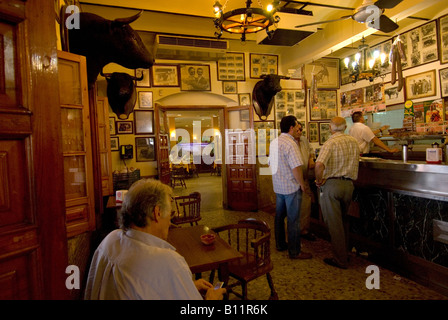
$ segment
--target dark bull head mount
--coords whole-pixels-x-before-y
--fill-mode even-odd
[[[112,62],[119,64],[129,69],[146,68],[150,68],[154,63],[154,55],[148,51],[137,32],[135,32],[129,24],[138,19],[143,11],[131,17],[112,20],[108,20],[94,14],[85,12],[74,13],[69,17],[72,19],[79,19],[79,29],[73,28],[68,31],[68,48],[70,52],[85,56],[87,61],[88,84],[90,88],[94,85],[98,75],[104,66]],[[65,15],[64,23],[69,15]],[[74,17],[74,15],[79,15],[79,17]]]
[[[289,77],[270,74],[261,76],[262,80],[256,83],[253,90],[253,102],[254,110],[261,120],[265,121],[269,115],[272,109],[274,102],[274,96],[283,89],[280,85],[280,79],[289,79]]]
[[[107,82],[107,96],[111,107],[114,113],[122,120],[128,119],[129,115],[133,111],[136,101],[137,96],[134,81],[135,80],[139,81],[143,79],[143,75],[139,78],[133,77],[126,73],[120,73],[116,72],[112,73],[104,74],[101,72],[99,73],[106,78]]]

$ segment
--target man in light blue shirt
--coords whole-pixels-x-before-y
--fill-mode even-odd
[[[133,184],[126,196],[120,214],[120,229],[112,231],[102,242],[95,252],[89,272],[85,294],[85,300],[116,300],[120,299],[133,300],[202,300],[201,291],[205,292],[205,300],[221,300],[226,289],[214,289],[212,284],[202,279],[193,281],[192,274],[184,258],[176,252],[174,247],[166,241],[171,221],[171,188],[157,180],[149,179],[143,179]]]
[[[301,252],[300,232],[299,223],[302,192],[312,193],[307,185],[304,181],[301,167],[304,163],[301,157],[295,138],[299,136],[299,130],[302,129],[295,116],[290,115],[282,118],[280,125],[281,129],[281,135],[272,142],[270,148],[270,165],[272,169],[273,188],[276,195],[275,237],[277,250],[282,251],[288,249],[290,259],[308,259],[313,256],[309,253]],[[286,241],[285,228],[284,221],[286,216],[287,218],[287,244]]]

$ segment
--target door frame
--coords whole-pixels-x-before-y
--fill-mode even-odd
[[[182,111],[190,111],[213,110],[217,110],[219,114],[219,130],[221,134],[222,140],[222,146],[225,142],[225,109],[228,108],[224,105],[183,105],[162,105],[155,102],[154,110],[155,108],[155,118],[156,140],[159,141],[160,125],[160,119],[159,112]],[[227,208],[227,187],[225,182],[226,180],[226,173],[222,171],[222,177],[223,203],[223,208]],[[157,155],[157,165],[159,177],[160,180],[161,168],[161,161],[164,161]],[[225,166],[225,152],[223,147],[222,154],[223,162],[223,166]],[[164,117],[165,127],[169,126],[166,122],[166,117]],[[169,138],[169,132],[167,133]]]

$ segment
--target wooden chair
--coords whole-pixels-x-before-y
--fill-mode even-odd
[[[171,170],[171,177],[170,179],[171,187],[174,188],[177,186],[183,187],[187,188],[185,181],[186,173],[186,171],[184,167],[173,167]]]
[[[183,196],[177,196],[173,198],[175,203],[174,206],[174,215],[171,221],[174,225],[177,225],[189,223],[192,227],[195,222],[196,226],[201,219],[200,209],[201,201],[201,194],[198,192],[194,192],[189,195]]]
[[[266,275],[269,286],[271,291],[270,300],[278,300],[278,295],[275,290],[273,281],[270,273],[273,269],[273,264],[270,257],[270,241],[271,235],[269,226],[266,222],[254,219],[248,219],[244,220],[240,220],[237,224],[233,224],[219,227],[213,229],[217,234],[243,255],[243,258],[229,263],[229,277],[236,279],[236,282],[227,284],[228,293],[232,293],[242,299],[247,300],[247,286],[249,282],[262,276]],[[241,293],[233,291],[233,287],[241,285]]]

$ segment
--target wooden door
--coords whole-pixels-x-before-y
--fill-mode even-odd
[[[226,108],[225,124],[226,129],[225,138],[225,160],[227,183],[227,204],[230,209],[244,211],[254,211],[258,209],[256,171],[255,134],[253,130],[253,114],[251,105],[242,107],[230,107]]]
[[[111,149],[110,133],[109,122],[109,108],[108,99],[105,97],[97,97],[97,101],[96,105],[98,124],[98,136],[100,159],[102,195],[102,197],[108,196],[113,194],[113,187]]]
[[[166,111],[157,104],[155,104],[155,112],[156,146],[157,157],[158,175],[158,179],[162,182],[166,184],[170,184],[170,178],[171,180],[169,162],[170,147],[169,132],[167,122]]]
[[[64,163],[64,170],[67,232],[68,238],[95,229],[94,195],[94,186],[91,139],[90,129],[91,125],[90,118],[89,98],[87,80],[86,57],[67,52],[58,51],[60,106],[61,110],[62,155]]]
[[[65,285],[67,261],[67,241],[65,225],[63,161],[61,155],[61,111],[59,107],[57,54],[53,1],[33,1],[7,0],[0,2],[0,299],[68,299],[68,291]]]

